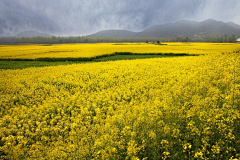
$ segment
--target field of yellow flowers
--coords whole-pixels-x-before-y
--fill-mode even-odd
[[[190,54],[199,54],[220,53],[231,52],[239,49],[239,45],[230,43],[221,44],[215,43],[166,43],[163,45],[157,45],[150,43],[149,44],[145,43],[116,43],[118,44],[110,43],[99,43],[95,44],[64,44],[42,45],[33,44],[23,45],[0,45],[0,59],[24,59],[35,60],[43,58],[88,58],[100,56],[105,55],[111,55],[114,53],[119,52],[123,53],[126,52],[130,53],[147,54],[159,54],[159,53],[163,54],[170,53],[177,54],[181,53]]]
[[[0,159],[7,159],[144,159],[240,159],[240,46],[236,44],[210,44],[192,43],[187,46],[193,46],[194,53],[201,52],[205,56],[196,56],[131,60],[78,64],[63,66],[45,67],[9,70],[0,70]],[[176,43],[165,45],[174,49]],[[21,56],[17,53],[12,53],[12,56]],[[182,52],[192,53],[190,49]],[[33,46],[33,53],[38,51]],[[39,46],[40,48],[50,46]],[[61,47],[56,44],[56,48]],[[99,46],[101,44],[93,44]]]

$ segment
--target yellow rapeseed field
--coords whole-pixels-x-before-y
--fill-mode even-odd
[[[79,58],[94,57],[102,55],[112,54],[115,52],[121,52],[142,53],[146,54],[147,53],[173,53],[178,54],[176,53],[199,54],[207,54],[214,53],[231,52],[237,50],[240,46],[237,44],[227,43],[223,44],[213,43],[165,43],[168,45],[160,45],[141,43],[125,43],[121,44],[105,43],[101,43],[97,44],[65,44],[43,45],[35,45],[37,44],[31,45],[32,44],[26,45],[2,45],[0,49],[0,59],[26,59],[49,58]]]
[[[170,43],[165,46],[149,45],[145,44],[141,45],[134,44],[130,45],[98,44],[75,44],[44,46],[34,45],[12,46],[1,46],[1,58],[33,58],[49,56],[57,57],[68,56],[92,56],[119,51],[124,51],[140,53],[161,52],[173,52],[194,54],[199,53],[205,56],[195,56],[168,58],[161,58],[78,64],[63,66],[45,67],[9,70],[0,70],[0,159],[7,159],[149,159],[240,159],[240,57],[239,52],[240,46],[236,44]],[[67,50],[70,52],[54,52],[54,50]],[[12,51],[7,54],[7,49]]]

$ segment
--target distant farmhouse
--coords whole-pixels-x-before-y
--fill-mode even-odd
[[[238,38],[237,40],[236,38],[236,43],[240,43],[240,38]]]

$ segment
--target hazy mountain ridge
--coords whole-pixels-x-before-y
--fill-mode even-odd
[[[90,37],[111,37],[109,38],[119,37],[120,35],[127,38],[130,37],[134,36],[136,33],[136,32],[129,31],[125,30],[105,30],[98,32],[94,34],[87,36]]]
[[[101,31],[91,35],[88,36],[91,37],[108,37],[115,38],[120,37],[124,38],[135,37],[146,37],[163,38],[184,37],[205,36],[210,36],[214,34],[219,36],[224,35],[232,36],[233,34],[236,36],[240,36],[240,25],[238,25],[232,22],[225,23],[221,21],[217,21],[212,19],[207,19],[207,20],[200,22],[185,20],[181,20],[174,23],[169,23],[161,25],[155,25],[148,28],[140,32],[133,32],[125,30],[109,30]]]
[[[236,24],[232,22],[228,22],[227,24],[235,28],[240,29],[240,25]]]
[[[14,36],[14,38],[18,38],[27,37],[31,38],[34,37],[52,37],[52,35],[44,33],[41,33],[37,31],[31,30],[29,31],[20,32],[19,34],[18,34]]]

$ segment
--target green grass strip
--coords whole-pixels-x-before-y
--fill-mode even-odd
[[[139,54],[128,52],[117,52],[113,54],[112,54],[97,56],[98,57],[84,58],[40,58],[33,60],[35,59],[0,59],[0,69],[20,69],[32,67],[54,66],[61,65],[77,64],[81,63],[100,62],[108,61],[125,60],[141,59],[156,58],[178,57],[181,56],[193,56],[195,55],[184,54],[186,53],[176,54],[171,53],[163,54],[150,53],[148,54]]]

